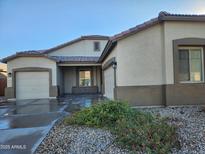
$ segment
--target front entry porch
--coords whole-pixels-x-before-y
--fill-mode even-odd
[[[102,92],[102,73],[101,66],[96,65],[92,65],[76,66],[60,65],[62,66],[58,66],[58,73],[57,77],[59,90],[59,95],[72,94],[97,94]]]

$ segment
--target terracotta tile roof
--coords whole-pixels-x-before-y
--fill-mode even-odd
[[[159,23],[159,22],[158,18],[154,18],[150,20],[134,27],[122,32],[111,37],[110,36],[110,40],[114,41],[120,39],[122,37],[124,37],[137,32],[142,30],[146,28],[155,24]]]
[[[7,63],[7,61],[14,59],[18,57],[45,57],[52,60],[56,60],[50,56],[47,55],[43,53],[43,50],[28,50],[30,51],[25,51],[17,52],[14,54],[5,58],[1,59],[0,61],[4,63]]]
[[[18,57],[29,57],[27,56],[36,57],[45,57],[49,59],[53,60],[59,63],[71,63],[73,62],[77,63],[77,62],[81,63],[85,62],[86,63],[97,63],[99,58],[99,57],[83,56],[50,56],[46,54],[44,54],[43,50],[36,51],[34,50],[29,50],[31,51],[26,51],[18,52],[15,54],[10,56],[3,59],[2,58],[2,62],[8,62],[6,61],[11,60]]]
[[[177,14],[171,13],[164,11],[163,11],[159,13],[159,16],[173,16],[186,17],[191,17],[189,16],[194,17],[205,17],[205,14]]]
[[[72,62],[91,62],[95,63],[98,62],[99,57],[95,57],[85,56],[52,56],[52,58],[54,58],[57,62],[61,63]]]
[[[16,55],[27,54],[32,54],[30,55],[35,54],[43,54],[45,50],[30,50],[26,51],[22,51],[16,52]]]
[[[65,43],[59,45],[51,48],[49,49],[44,50],[43,52],[45,53],[49,53],[53,51],[64,47],[75,43],[83,40],[109,40],[109,37],[108,36],[96,35],[88,35],[86,36],[82,36],[78,38]]]
[[[122,37],[124,37],[130,34],[132,34],[147,28],[163,21],[169,20],[173,20],[188,21],[188,20],[193,21],[197,21],[197,20],[201,21],[205,21],[205,15],[188,14],[173,14],[163,11],[159,13],[158,17],[154,18],[143,23],[127,30],[119,33],[120,34],[113,35],[115,36],[110,37],[110,40],[114,41],[120,39]]]
[[[58,60],[53,57],[46,55],[49,53],[53,51],[64,47],[72,44],[82,40],[109,40],[109,37],[108,36],[96,35],[88,35],[86,36],[82,36],[79,38],[73,40],[51,48],[43,50],[32,50],[16,52],[16,53],[12,55],[2,59],[3,60],[0,60],[1,61],[4,63],[17,57],[30,56],[37,56],[46,57],[53,60]],[[85,61],[87,57],[87,60],[89,60],[89,58],[87,56],[85,59]],[[94,59],[90,59],[92,61]]]
[[[6,63],[8,60],[13,59],[16,57],[29,56],[39,56],[46,57],[53,60],[59,60],[59,58],[55,59],[55,57],[51,57],[46,54],[49,53],[55,50],[59,49],[77,42],[83,40],[109,40],[103,52],[98,61],[101,62],[105,59],[106,55],[107,57],[111,51],[115,46],[116,45],[118,40],[125,38],[136,33],[152,26],[156,24],[160,23],[164,21],[191,21],[204,22],[205,20],[205,15],[201,15],[189,14],[191,15],[183,14],[172,14],[164,11],[159,13],[158,17],[152,19],[148,21],[134,27],[115,35],[111,37],[99,35],[95,35],[81,36],[82,37],[76,39],[62,44],[52,48],[43,50],[34,50],[18,52],[15,54],[10,56],[3,59],[2,58],[2,62]],[[79,59],[77,60],[82,61],[82,58],[73,57],[71,58],[70,56],[70,60],[74,60]],[[87,57],[85,57],[84,60],[92,60]],[[66,59],[66,57],[62,58],[61,56],[60,60],[65,59]],[[68,56],[67,59],[69,59]]]
[[[173,14],[163,11],[159,13],[158,17],[152,19],[134,27],[122,32],[111,37],[103,51],[99,59],[99,62],[102,62],[109,54],[117,43],[118,40],[123,39],[138,32],[148,28],[159,23],[166,21],[183,21],[200,22],[205,22],[205,15],[187,14]]]

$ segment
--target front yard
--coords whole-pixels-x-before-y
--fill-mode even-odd
[[[75,113],[71,116],[66,117],[64,120],[58,122],[41,144],[35,153],[114,153],[181,153],[205,153],[205,113],[202,107],[197,106],[183,107],[150,108],[138,109],[131,109],[126,103],[120,102],[103,102]]]

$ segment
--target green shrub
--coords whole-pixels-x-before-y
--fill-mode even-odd
[[[80,111],[75,113],[71,116],[64,119],[65,124],[71,124],[84,125],[88,126],[105,128],[110,130],[116,137],[116,143],[123,147],[128,149],[133,152],[140,151],[148,153],[166,153],[170,152],[171,148],[178,146],[178,142],[176,136],[175,127],[169,126],[166,122],[166,120],[159,117],[156,117],[149,113],[141,112],[131,108],[127,103],[119,101],[105,101],[107,102],[102,102],[92,106],[92,107],[84,109]]]
[[[70,124],[74,124],[91,126],[100,127],[110,127],[115,126],[116,121],[124,117],[131,112],[131,109],[127,103],[120,102],[114,101],[106,101],[108,102],[104,102],[96,104],[89,108],[86,108],[80,111],[73,114],[72,116],[65,119],[65,123]]]
[[[136,114],[136,115],[132,117],[132,119],[136,118],[138,120],[133,120],[123,119],[119,120],[116,126],[114,132],[112,129],[112,131],[117,137],[116,139],[117,143],[126,148],[132,151],[144,151],[154,153],[168,153],[171,149],[177,145],[178,147],[178,142],[176,137],[175,128],[170,126],[162,119],[155,117],[150,118],[149,114],[144,113],[144,115],[142,114]],[[144,118],[145,122],[143,124],[143,120]],[[148,121],[147,119],[148,117],[149,119]],[[141,118],[138,117],[140,116]]]

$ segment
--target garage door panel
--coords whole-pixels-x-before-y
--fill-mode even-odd
[[[49,96],[49,73],[47,72],[17,72],[16,75],[16,98],[19,99],[31,99],[48,98]]]
[[[105,96],[110,99],[114,99],[114,69],[111,67],[110,67],[104,71],[104,75],[105,89]]]

